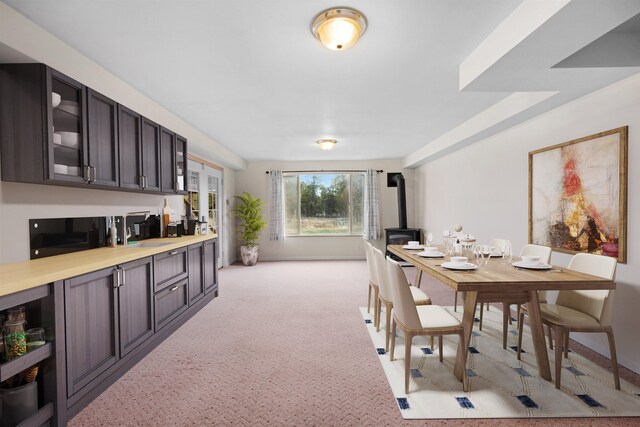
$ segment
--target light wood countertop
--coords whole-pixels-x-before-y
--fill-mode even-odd
[[[0,265],[0,297],[61,280],[146,257],[216,238],[215,233],[205,235],[184,236],[177,238],[167,238],[149,239],[139,242],[145,244],[166,244],[162,246],[146,247],[139,247],[134,244],[128,247],[120,246],[114,248],[106,247],[82,251],[61,255],[10,264]]]

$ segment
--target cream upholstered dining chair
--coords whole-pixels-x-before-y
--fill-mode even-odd
[[[460,321],[442,307],[435,305],[426,305],[416,306],[406,277],[399,264],[387,257],[387,270],[393,303],[393,314],[391,336],[390,358],[393,362],[395,343],[396,329],[399,325],[405,337],[405,394],[409,394],[409,387],[412,339],[415,335],[439,336],[439,353],[440,361],[443,362],[442,335],[456,334],[463,343],[463,327]],[[463,390],[467,392],[466,374],[463,368]],[[463,366],[466,366],[466,351],[463,351],[462,358]]]
[[[372,244],[365,240],[364,243],[366,260],[368,268],[369,278],[368,299],[367,312],[370,313],[372,290],[374,297],[374,324],[376,324],[376,320],[375,316],[379,290],[377,283],[378,281],[376,277],[376,268],[374,263],[373,252],[374,248]]]
[[[607,334],[610,352],[615,388],[620,391],[620,385],[613,329],[610,323],[611,319],[614,290],[572,290],[559,292],[555,304],[545,303],[540,304],[542,323],[554,328],[556,338],[555,361],[556,388],[560,388],[563,350],[565,359],[568,355],[568,344],[570,332],[601,332]],[[611,257],[582,253],[578,253],[571,260],[567,269],[613,280],[617,265],[617,260]],[[519,326],[518,348],[521,348],[522,321]]]
[[[378,289],[378,299],[376,302],[376,312],[373,318],[377,319],[376,327],[378,332],[380,330],[381,316],[381,305],[385,305],[386,326],[385,331],[385,350],[389,352],[389,343],[391,319],[391,312],[393,307],[392,296],[389,284],[387,270],[387,264],[383,252],[372,246],[373,259],[376,270],[375,276],[377,281]],[[409,286],[410,291],[415,305],[427,305],[431,304],[431,300],[425,292],[414,286]],[[433,349],[433,337],[430,345]]]

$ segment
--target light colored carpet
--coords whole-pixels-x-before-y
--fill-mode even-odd
[[[423,425],[424,421],[404,421],[400,414],[358,309],[366,303],[368,278],[365,261],[261,262],[254,267],[232,266],[219,271],[220,295],[88,406],[69,423],[73,426],[112,426],[117,425],[174,426],[308,426]],[[440,284],[424,281],[423,286],[436,304],[449,305],[453,304],[453,292]],[[561,419],[566,424],[585,426],[621,425],[622,419]],[[430,420],[428,425],[469,426],[472,420]],[[557,420],[525,420],[517,420],[519,425],[558,425]],[[514,420],[491,420],[494,426],[513,426]],[[626,425],[638,425],[638,419],[626,419]]]
[[[402,416],[407,419],[464,418],[594,417],[599,416],[640,416],[640,388],[622,380],[620,391],[615,390],[611,373],[572,351],[562,362],[563,369],[561,390],[557,390],[553,384],[539,377],[529,327],[525,326],[523,333],[523,352],[521,362],[516,358],[517,332],[515,327],[510,328],[506,350],[502,348],[502,312],[497,309],[485,312],[482,331],[473,329],[467,363],[469,392],[463,392],[461,383],[453,376],[453,366],[457,352],[458,336],[445,336],[443,348],[444,361],[440,364],[437,347],[431,350],[428,337],[415,337],[411,349],[411,374],[408,395],[404,393],[405,348],[404,338],[400,332],[396,340],[395,356],[393,363],[385,351],[384,313],[381,330],[377,331],[366,308],[359,308],[362,315]],[[549,352],[550,364],[554,366],[554,352]],[[454,313],[459,318],[463,317],[461,313]]]

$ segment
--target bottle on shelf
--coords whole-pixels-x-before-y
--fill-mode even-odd
[[[168,201],[165,197],[162,219],[163,235],[162,237],[167,237],[168,235],[167,227],[170,222],[171,212],[171,210],[168,205]]]

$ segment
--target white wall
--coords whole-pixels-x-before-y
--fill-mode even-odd
[[[619,363],[640,373],[640,341],[636,323],[638,309],[640,302],[640,167],[640,78],[639,74],[579,99],[536,118],[422,166],[415,171],[415,178],[418,226],[440,235],[443,229],[451,229],[456,222],[462,224],[464,229],[486,242],[494,237],[510,238],[516,251],[528,242],[528,152],[540,148],[627,125],[629,126],[628,225],[628,263],[618,265],[613,323],[616,339]],[[572,336],[602,354],[609,355],[605,334],[572,334]],[[557,265],[567,265],[571,255],[554,253],[551,261]]]
[[[269,170],[361,170],[369,168],[380,169],[384,171],[380,176],[381,188],[381,211],[382,227],[398,227],[396,188],[386,188],[386,172],[403,172],[407,183],[407,195],[413,194],[412,177],[413,170],[402,170],[401,160],[373,160],[368,161],[281,162],[271,161],[249,162],[246,170],[236,172],[236,189],[235,194],[242,194],[245,190],[253,195],[267,201],[268,176],[265,172]],[[326,259],[358,259],[365,258],[362,243],[362,236],[347,236],[343,237],[327,236],[288,237],[285,241],[269,241],[267,228],[261,234],[260,243],[260,260]],[[412,198],[408,197],[407,204],[409,228],[413,225],[413,217],[414,207]],[[384,242],[380,241],[376,243],[380,247],[384,246]],[[267,219],[268,213],[266,207],[264,213]]]

